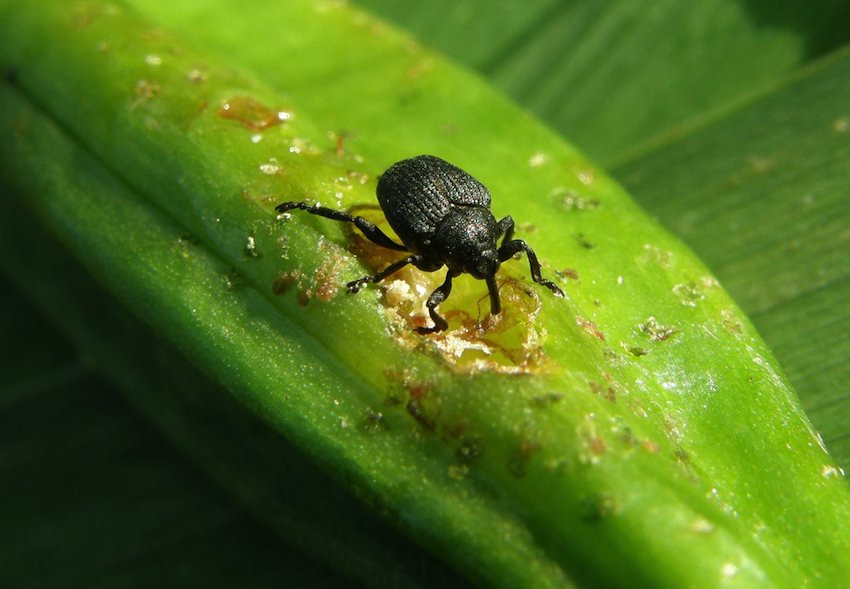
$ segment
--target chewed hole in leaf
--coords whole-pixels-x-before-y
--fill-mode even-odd
[[[497,276],[502,306],[500,315],[491,315],[488,291],[484,282],[463,274],[455,279],[451,295],[437,310],[449,323],[449,330],[424,337],[415,333],[415,328],[432,324],[425,305],[429,296],[445,279],[445,270],[429,273],[408,266],[384,280],[379,287],[382,293],[381,300],[398,343],[407,349],[425,344],[438,354],[456,372],[471,373],[489,371],[518,374],[539,372],[546,369],[547,363],[542,347],[546,334],[535,322],[548,293],[529,279],[521,277],[526,265],[518,261],[510,260],[504,263]],[[349,248],[364,264],[368,273],[376,273],[405,256],[374,244],[357,231],[348,227]],[[376,205],[357,206],[351,213],[366,217],[389,235],[394,235]],[[360,278],[354,275],[349,280]]]

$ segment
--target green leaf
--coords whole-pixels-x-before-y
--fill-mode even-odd
[[[4,481],[0,513],[4,533],[0,543],[0,564],[5,585],[20,587],[111,587],[126,585],[278,587],[283,577],[301,586],[351,586],[351,580],[320,571],[317,564],[282,543],[175,452],[118,396],[118,392],[77,358],[74,351],[4,279],[2,283],[3,332],[5,340],[16,345],[5,347],[0,394],[0,477]],[[2,232],[2,246],[15,248],[8,232]],[[37,227],[35,233],[20,231],[26,238],[40,235]]]
[[[649,19],[643,13],[623,19],[633,3],[610,3],[591,19],[594,25],[564,36],[565,27],[552,25],[593,10],[593,4],[578,1],[555,5],[527,3],[521,8],[481,9],[474,0],[453,4],[450,20],[435,17],[429,6],[404,7],[376,0],[360,2],[416,32],[425,42],[440,48],[467,65],[484,70],[492,80],[589,151],[615,163],[613,169],[641,203],[671,227],[700,254],[751,317],[789,375],[816,426],[844,469],[850,468],[850,397],[842,392],[850,356],[842,335],[850,329],[846,287],[841,277],[847,263],[839,258],[846,247],[839,227],[848,225],[848,201],[841,188],[846,177],[847,156],[841,138],[850,91],[837,75],[827,88],[808,70],[795,75],[796,68],[850,41],[845,23],[850,7],[840,3],[770,2],[709,2],[698,7],[656,4]],[[562,71],[573,67],[573,55],[593,54],[600,31],[608,31],[601,60],[609,65],[586,76],[596,89],[578,117],[567,116],[576,100],[568,89],[585,86],[582,79],[564,79],[545,64],[563,63]],[[537,108],[536,96],[556,84],[564,88],[563,113]],[[538,84],[506,85],[499,72],[511,70],[528,71]],[[722,237],[710,224],[694,225],[693,219],[715,219],[718,203],[723,203],[726,221]],[[645,128],[649,139],[632,141],[622,127],[624,117]],[[726,182],[712,180],[717,167],[741,164]],[[695,139],[692,132],[708,125],[723,129],[722,146],[705,131]],[[732,259],[739,250],[728,246],[729,238],[746,243],[747,261]],[[777,166],[764,154],[779,149],[793,153]],[[645,164],[658,172],[651,180],[631,181]],[[512,52],[499,51],[491,39],[511,39]],[[622,28],[604,25],[618,20],[632,28],[633,34],[620,35]],[[610,102],[628,96],[620,112],[610,113]],[[615,137],[613,147],[601,149],[597,137]],[[652,163],[666,159],[676,164],[662,170]],[[695,119],[684,123],[676,118],[683,113]],[[816,212],[808,195],[818,193]],[[795,297],[791,291],[810,291],[808,295]],[[739,266],[731,277],[726,270],[733,264]],[[763,195],[752,207],[754,194]],[[753,174],[737,173],[749,167]],[[684,195],[685,204],[673,200]]]
[[[109,397],[120,392],[76,363],[56,370],[53,358],[67,356],[64,339],[32,319],[32,309],[8,297],[10,316],[29,321],[4,332],[21,345],[4,357],[11,366],[24,366],[26,374],[11,379],[2,391],[6,440],[4,480],[15,481],[0,517],[12,537],[20,538],[4,567],[5,579],[27,581],[44,562],[51,565],[40,576],[43,586],[63,585],[73,578],[78,586],[112,586],[127,579],[168,578],[172,584],[278,586],[281,580],[307,586],[466,586],[454,573],[396,532],[271,430],[252,416],[184,360],[175,349],[126,313],[25,212],[3,199],[2,217],[16,221],[0,232],[0,245],[5,269],[47,315],[65,331],[76,347],[129,398],[134,410],[149,418],[183,455],[204,466],[210,478],[200,479],[182,457],[176,456],[126,405]],[[61,535],[52,526],[39,524],[49,512],[49,521],[61,524]],[[58,420],[44,417],[56,414],[64,416],[63,428],[50,427]],[[16,244],[29,243],[28,255],[22,257]],[[69,546],[73,537],[87,539]]]
[[[287,65],[259,81],[192,50],[112,3],[22,6],[4,9],[6,58],[18,67],[16,86],[2,93],[2,173],[35,212],[114,294],[270,424],[428,547],[474,580],[504,585],[598,584],[796,586],[802,582],[833,584],[847,577],[846,563],[830,556],[847,550],[848,492],[807,424],[769,353],[708,273],[684,248],[639,212],[612,181],[549,133],[479,83],[412,45],[393,31],[334,4],[265,5],[260,22],[214,4],[194,31],[224,30],[244,43],[229,59],[249,70],[272,72],[283,56]],[[525,231],[548,263],[546,273],[571,263],[567,302],[535,294],[518,268],[503,269],[506,309],[500,321],[477,323],[475,281],[460,285],[447,310],[466,349],[447,337],[417,338],[397,303],[333,297],[332,287],[358,268],[339,248],[339,228],[309,219],[276,222],[270,209],[286,195],[340,196],[341,206],[371,201],[369,180],[397,156],[400,144],[414,152],[435,149],[481,176],[497,196],[496,212],[534,221]],[[167,21],[165,3],[148,5],[153,21]],[[428,291],[428,278],[413,274],[407,284]],[[293,34],[281,40],[273,23],[288,22]],[[351,128],[356,134],[343,143],[326,137]],[[368,249],[359,259],[378,263]],[[519,195],[547,195],[537,202]],[[141,404],[141,391],[126,391]]]
[[[506,2],[441,0],[415,4],[376,0],[357,0],[359,4],[407,28],[421,40],[474,69],[597,159],[607,162],[618,161],[646,141],[668,133],[683,123],[784,78],[804,63],[850,41],[850,30],[844,25],[850,18],[850,4],[830,1],[703,0],[697,4],[663,0],[648,4],[626,0],[599,2],[594,0]]]
[[[850,344],[845,336],[850,320],[850,201],[845,183],[850,171],[850,113],[846,107],[850,98],[850,51],[846,50],[814,66],[765,95],[733,107],[721,117],[691,129],[683,138],[666,143],[615,170],[643,203],[688,242],[715,271],[772,345],[801,395],[810,415],[844,468],[850,467],[850,441],[847,416],[850,412],[850,396],[841,384],[850,381]]]
[[[637,154],[614,169],[634,191],[639,201],[671,226],[706,259],[743,307],[757,318],[757,324],[785,366],[808,408],[817,409],[811,416],[837,454],[842,467],[850,467],[850,456],[844,449],[850,436],[844,417],[850,409],[850,400],[833,384],[843,382],[849,354],[837,341],[850,326],[845,304],[827,312],[824,302],[847,300],[838,280],[835,292],[823,292],[808,305],[799,300],[796,305],[771,306],[770,310],[751,303],[755,292],[765,299],[776,295],[773,278],[781,265],[785,292],[791,283],[808,284],[807,268],[819,268],[821,287],[825,278],[839,275],[848,265],[821,256],[823,250],[833,251],[833,257],[842,255],[841,232],[835,229],[848,221],[838,214],[849,209],[844,194],[831,188],[843,182],[844,153],[829,142],[807,157],[794,156],[794,169],[806,169],[822,181],[826,194],[820,200],[820,209],[827,212],[816,217],[796,215],[800,190],[813,191],[811,180],[806,187],[788,183],[788,174],[757,190],[770,190],[771,202],[783,204],[760,208],[764,220],[749,224],[752,196],[745,191],[735,192],[728,184],[709,183],[697,198],[687,198],[686,206],[670,203],[671,195],[684,193],[678,183],[692,181],[700,176],[698,169],[703,166],[708,176],[714,172],[716,156],[703,152],[690,146],[686,158],[677,159],[677,176],[659,172],[652,177],[654,184],[647,192],[628,182],[631,171],[641,169],[643,158],[652,160],[656,144],[669,155],[681,150],[677,138],[686,133],[683,129],[671,135],[662,131],[668,120],[652,120],[662,138],[648,143],[642,152],[632,145],[621,149]],[[728,129],[723,138],[723,156],[729,161],[746,160],[748,166],[758,166],[766,147],[751,144],[752,137],[763,137],[768,144],[783,145],[786,150],[812,139],[790,136],[786,119],[796,119],[795,131],[815,135],[829,129],[842,128],[844,115],[841,106],[846,94],[838,76],[835,83],[815,97],[808,93],[793,103],[794,113],[786,108],[760,127],[758,136],[749,131],[741,133],[736,118],[725,124]],[[527,19],[512,11],[472,11],[467,3],[443,12],[457,19],[435,19],[429,7],[419,6],[396,13],[393,5],[374,4],[369,5],[395,17],[425,36],[429,42],[447,49],[473,66],[478,59],[450,44],[452,27],[472,26],[470,36],[505,35],[510,27],[523,28]],[[756,251],[771,251],[771,242],[763,243],[766,233],[741,231],[744,227],[771,228],[773,240],[793,235],[787,242],[799,255],[790,263],[778,264],[778,258],[749,256],[748,265],[737,280],[729,281],[722,266],[714,266],[713,261],[736,251],[714,232],[696,235],[701,226],[682,233],[678,217],[696,218],[713,212],[700,210],[720,202],[739,219],[733,224],[738,239]],[[806,34],[797,33],[788,43],[801,49],[793,58],[795,64],[838,44],[845,29],[834,28],[827,15],[837,15],[846,8],[833,6],[794,25]],[[190,29],[197,40],[221,48],[223,55],[242,54],[241,39],[257,30],[251,19],[232,21],[227,28],[207,26]],[[675,86],[688,86],[689,62],[672,61],[667,55],[658,69],[641,68],[639,81],[634,75],[618,80],[617,90],[602,94],[619,94],[619,84],[635,84],[645,94],[671,76]],[[330,81],[320,76],[322,84],[290,89],[312,104],[323,107],[329,96],[352,94],[363,96],[368,104],[383,104],[382,88],[351,89],[333,75]],[[782,40],[774,36],[749,35],[753,50],[730,56],[724,68],[703,67],[698,69],[716,83],[715,75],[725,74],[733,65],[747,72],[760,62],[763,53],[782,54]],[[641,39],[660,36],[653,26],[663,26],[686,37],[695,48],[709,39],[693,38],[693,31],[674,19],[686,17],[673,6],[659,21],[641,22]],[[730,87],[724,96],[740,93],[751,95],[763,81],[779,78],[793,66],[790,60],[783,69],[770,73],[766,67],[759,78],[743,74],[726,79]],[[409,136],[407,143],[428,141],[427,119],[418,118],[388,127],[390,136]],[[766,11],[753,5],[751,28],[762,28],[769,22],[789,24],[796,7],[789,5],[783,13]],[[741,8],[726,1],[723,8],[704,18],[700,29],[722,29],[727,20],[723,15]],[[196,9],[163,15],[172,25],[190,30],[187,24],[202,19],[205,11]],[[270,63],[272,56],[262,48],[250,56],[257,69],[269,70],[268,79],[274,81],[277,75]],[[373,121],[356,112],[348,112],[349,126],[370,125]],[[618,133],[617,120],[599,116],[596,127]],[[719,52],[737,50],[722,37],[711,36]],[[758,113],[772,106],[745,100],[758,125]],[[330,71],[338,56],[330,51],[319,70]],[[629,110],[652,108],[653,101],[635,101]],[[550,55],[559,55],[559,45],[551,40],[546,49]],[[816,353],[801,355],[803,342],[811,342]],[[332,98],[324,117],[336,116]],[[710,119],[726,120],[728,109],[724,109]],[[616,53],[628,57],[636,51],[630,46]],[[723,97],[714,97],[710,108],[718,109]],[[813,100],[822,97],[831,99],[823,108]],[[818,321],[816,329],[807,328],[814,317]],[[470,23],[470,14],[486,14]],[[820,233],[823,238],[814,240],[805,237]],[[777,334],[774,325],[782,325],[783,335]],[[433,147],[425,143],[419,150],[427,151]],[[525,8],[532,14],[538,9],[530,5]],[[830,132],[835,140],[841,142],[841,135]],[[789,187],[780,191],[772,190],[776,185]],[[423,124],[408,131],[403,126]],[[669,109],[660,109],[657,114],[669,113]],[[824,337],[812,339],[813,332]],[[795,89],[806,81],[796,81]],[[818,120],[808,120],[816,113]],[[824,198],[832,200],[824,206]]]

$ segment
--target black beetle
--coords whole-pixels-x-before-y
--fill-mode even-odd
[[[385,217],[404,245],[395,243],[373,223],[363,218],[306,202],[286,202],[276,206],[279,214],[296,208],[330,219],[353,223],[372,242],[388,249],[411,252],[409,256],[394,263],[375,275],[363,277],[347,284],[348,292],[355,293],[368,283],[378,282],[409,264],[428,272],[436,271],[444,265],[449,267],[444,283],[429,296],[426,305],[434,323],[434,327],[419,327],[416,331],[421,334],[443,331],[449,326],[435,309],[450,295],[453,278],[465,272],[487,282],[491,303],[491,314],[498,314],[501,310],[498,285],[495,276],[502,262],[523,251],[527,253],[532,279],[559,296],[565,295],[558,286],[542,277],[540,264],[532,248],[524,240],[513,239],[514,221],[509,215],[497,222],[490,210],[491,198],[487,188],[465,171],[435,156],[422,155],[394,163],[379,179],[376,194]],[[498,247],[498,239],[503,236],[502,244]]]

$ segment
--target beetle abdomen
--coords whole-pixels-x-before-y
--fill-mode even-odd
[[[451,210],[452,206],[476,206],[490,208],[490,195],[486,187],[463,170],[435,156],[421,155],[395,163],[380,177],[376,190],[379,203],[391,227],[406,245],[415,247],[433,234],[439,224]]]

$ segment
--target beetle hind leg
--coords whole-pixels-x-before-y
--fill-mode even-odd
[[[275,209],[279,214],[295,209],[303,210],[309,213],[333,220],[352,223],[371,241],[377,245],[396,251],[410,251],[407,247],[395,242],[373,223],[363,217],[351,215],[347,213],[315,204],[311,204],[303,202],[286,202],[276,205]]]

